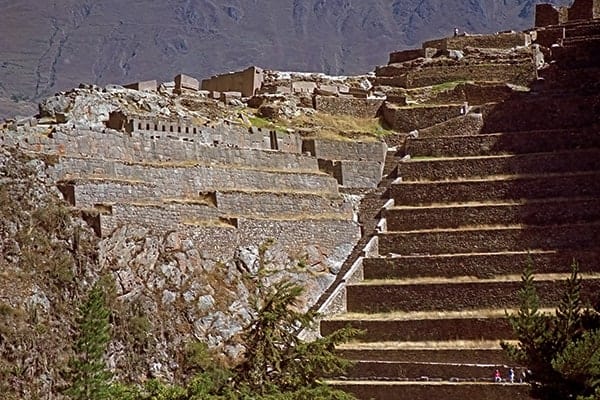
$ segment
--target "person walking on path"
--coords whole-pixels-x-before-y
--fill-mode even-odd
[[[494,377],[494,381],[497,382],[501,382],[502,380],[500,372],[497,368],[495,371]]]

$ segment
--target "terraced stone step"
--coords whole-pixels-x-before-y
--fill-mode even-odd
[[[355,313],[376,313],[395,312],[436,311],[440,312],[474,310],[482,308],[501,309],[517,308],[519,304],[519,290],[523,287],[519,276],[510,276],[501,278],[484,280],[467,278],[459,279],[443,279],[438,280],[422,279],[403,281],[366,281],[362,283],[348,285],[346,289],[346,304],[348,312]],[[541,306],[548,307],[558,303],[564,291],[564,280],[570,275],[564,274],[554,275],[543,275],[537,274],[535,283]],[[582,280],[582,291],[581,295],[584,303],[589,300],[592,305],[596,302],[596,295],[600,290],[600,276],[596,275]]]
[[[407,140],[405,146],[405,153],[415,157],[455,157],[534,153],[568,150],[600,148],[600,129],[594,130],[559,130],[533,131],[455,136],[450,132],[450,136],[412,139]]]
[[[540,226],[511,227],[425,231],[380,233],[378,237],[379,245],[379,255],[417,255],[463,253],[473,253],[511,251],[526,251],[530,249],[552,250],[561,249],[584,249],[595,248],[600,242],[600,224],[583,224]]]
[[[553,174],[474,180],[457,180],[445,182],[395,182],[390,186],[389,194],[397,206],[414,206],[432,204],[471,202],[489,202],[505,200],[563,198],[568,197],[600,197],[600,171],[592,172],[565,174]]]
[[[487,364],[475,364],[420,362],[383,361],[373,360],[359,360],[350,368],[344,377],[348,379],[373,380],[396,380],[400,379],[417,380],[423,377],[427,377],[430,379],[440,379],[444,381],[449,381],[452,379],[457,379],[492,382],[496,368],[504,370],[504,365]]]
[[[231,190],[226,187],[205,186],[203,182],[188,186],[178,185],[177,181],[166,183],[129,180],[101,179],[78,179],[58,182],[59,187],[68,202],[77,207],[91,207],[96,204],[109,203],[143,203],[171,201],[194,203],[206,202],[206,197],[211,197],[214,206],[233,213],[242,211],[240,207],[235,207],[234,197],[244,203],[244,207],[258,213],[266,213],[278,208],[282,209],[288,206],[300,212],[309,208],[314,204],[322,203],[325,209],[332,210],[338,206],[343,209],[339,192],[328,189],[321,191],[319,187],[301,186],[294,189],[273,182],[273,187],[256,190],[243,190],[235,189]],[[269,183],[265,182],[264,187]]]
[[[597,270],[600,257],[600,249],[595,249],[578,251],[565,249],[565,250],[509,252],[495,253],[426,255],[416,256],[382,257],[368,257],[363,259],[363,269],[364,279],[384,279],[430,277],[448,277],[471,276],[485,278],[501,275],[519,275],[530,261],[536,273],[570,273],[573,260],[577,260],[581,272],[591,272]]]
[[[353,394],[361,400],[409,400],[432,399],[455,400],[475,399],[496,400],[531,400],[529,393],[530,386],[526,384],[492,383],[474,382],[460,382],[456,383],[437,381],[439,382],[409,382],[393,381],[387,382],[365,381],[328,381],[331,386]]]
[[[600,92],[593,90],[564,91],[554,92],[547,91],[543,93],[535,92],[525,92],[514,96],[508,101],[498,104],[487,112],[484,118],[484,130],[488,132],[499,132],[504,131],[519,132],[533,130],[570,129],[568,130],[585,129],[598,123],[598,109],[600,105]],[[553,83],[548,82],[549,86]]]
[[[526,225],[554,225],[559,224],[593,222],[600,220],[600,198],[586,199],[564,199],[532,201],[527,202],[459,205],[444,205],[421,207],[394,207],[383,210],[382,214],[386,221],[387,231],[400,231],[430,229],[443,229],[480,226],[521,224]]]
[[[363,342],[389,342],[393,341],[410,342],[453,341],[457,340],[474,341],[490,341],[509,340],[514,338],[514,334],[506,318],[503,310],[488,310],[484,311],[464,312],[442,312],[387,314],[343,314],[320,322],[320,334],[327,335],[348,326],[364,331],[357,339]]]
[[[499,341],[453,341],[441,342],[393,342],[371,343],[351,342],[340,345],[336,348],[336,352],[341,356],[349,360],[368,360],[375,361],[425,363],[453,363],[470,364],[481,363],[483,359],[488,363],[500,365],[510,365],[514,363],[500,345]]]
[[[130,181],[151,184],[158,188],[182,192],[194,192],[202,190],[240,190],[265,191],[276,189],[283,191],[311,191],[315,193],[336,193],[338,189],[337,181],[330,176],[319,171],[292,171],[284,169],[246,168],[236,166],[190,164],[130,163],[111,160],[93,159],[61,158],[59,163],[54,166],[53,177],[56,181],[93,179],[100,180],[113,180]]]
[[[546,47],[550,47],[554,44],[564,37],[568,39],[579,37],[593,36],[594,35],[600,34],[600,24],[595,20],[582,20],[578,21],[568,22],[566,24],[547,26],[542,29],[538,29],[537,31],[535,43],[542,45]]]
[[[413,159],[398,164],[397,174],[404,181],[435,181],[452,179],[484,177],[491,175],[508,175],[576,172],[600,170],[600,149],[590,149],[578,151],[539,153],[515,155],[450,158],[434,159]]]
[[[68,129],[58,126],[56,132],[46,135],[25,132],[21,135],[0,137],[0,141],[7,145],[18,144],[20,148],[37,153],[60,155],[62,157],[108,159],[132,162],[157,163],[195,163],[210,165],[234,165],[259,168],[276,168],[301,171],[318,170],[317,158],[301,154],[265,149],[256,149],[219,146],[198,141],[174,140],[163,135],[161,140],[154,135],[152,139],[142,134],[124,135],[120,132],[109,130],[104,132],[84,129]]]

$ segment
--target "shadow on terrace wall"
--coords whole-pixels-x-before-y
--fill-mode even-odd
[[[561,264],[544,264],[536,266],[536,273],[570,271],[570,263],[564,261],[576,259],[579,263],[581,271],[600,272],[600,215],[589,208],[598,206],[600,199],[600,167],[597,161],[600,156],[600,103],[599,66],[593,62],[595,55],[588,64],[553,63],[550,68],[542,73],[545,79],[536,82],[530,92],[519,92],[486,112],[482,133],[513,133],[500,137],[493,149],[499,153],[539,153],[539,163],[528,170],[518,167],[524,158],[506,157],[506,170],[518,171],[516,176],[503,182],[503,197],[510,201],[518,201],[523,204],[519,209],[519,223],[524,229],[520,230],[513,244],[521,249],[550,251],[557,253],[556,262]]]

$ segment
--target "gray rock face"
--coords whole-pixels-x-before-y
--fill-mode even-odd
[[[39,111],[40,117],[48,117],[55,118],[59,114],[65,114],[69,111],[72,106],[72,102],[70,98],[62,95],[54,95],[56,96],[49,97],[43,100],[39,104]]]

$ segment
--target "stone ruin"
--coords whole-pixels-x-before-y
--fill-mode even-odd
[[[357,77],[329,77],[319,74],[285,73],[254,68],[201,81],[181,74],[171,83],[138,82],[125,89],[107,88],[101,93],[140,99],[136,110],[128,102],[106,106],[101,126],[74,124],[69,109],[80,100],[58,98],[44,117],[5,121],[0,130],[0,143],[38,154],[52,155],[51,175],[63,196],[102,237],[122,226],[138,224],[165,235],[175,230],[214,257],[232,255],[232,250],[274,237],[290,253],[306,255],[312,266],[324,266],[311,300],[326,317],[319,327],[323,335],[348,324],[367,331],[358,345],[341,348],[342,353],[358,362],[349,375],[333,383],[366,399],[433,398],[443,389],[445,398],[529,399],[527,385],[489,385],[492,370],[512,365],[497,344],[499,340],[512,338],[503,310],[515,307],[518,276],[529,255],[544,275],[540,284],[544,304],[551,306],[560,289],[554,276],[567,274],[572,258],[578,259],[584,272],[597,273],[600,198],[598,60],[598,1],[577,1],[568,9],[538,4],[535,30],[484,35],[461,35],[424,42],[422,48],[391,53],[388,65],[378,67],[374,74]],[[170,107],[166,98],[190,101],[193,107],[224,108],[217,101],[261,104],[290,96],[305,106],[336,115],[379,116],[398,133],[381,142],[335,141],[305,137],[302,132],[259,129],[234,118],[207,118]],[[600,290],[597,277],[584,280],[586,299]],[[75,95],[85,97],[100,93],[96,88],[82,89]],[[152,113],[141,112],[155,106]]]

